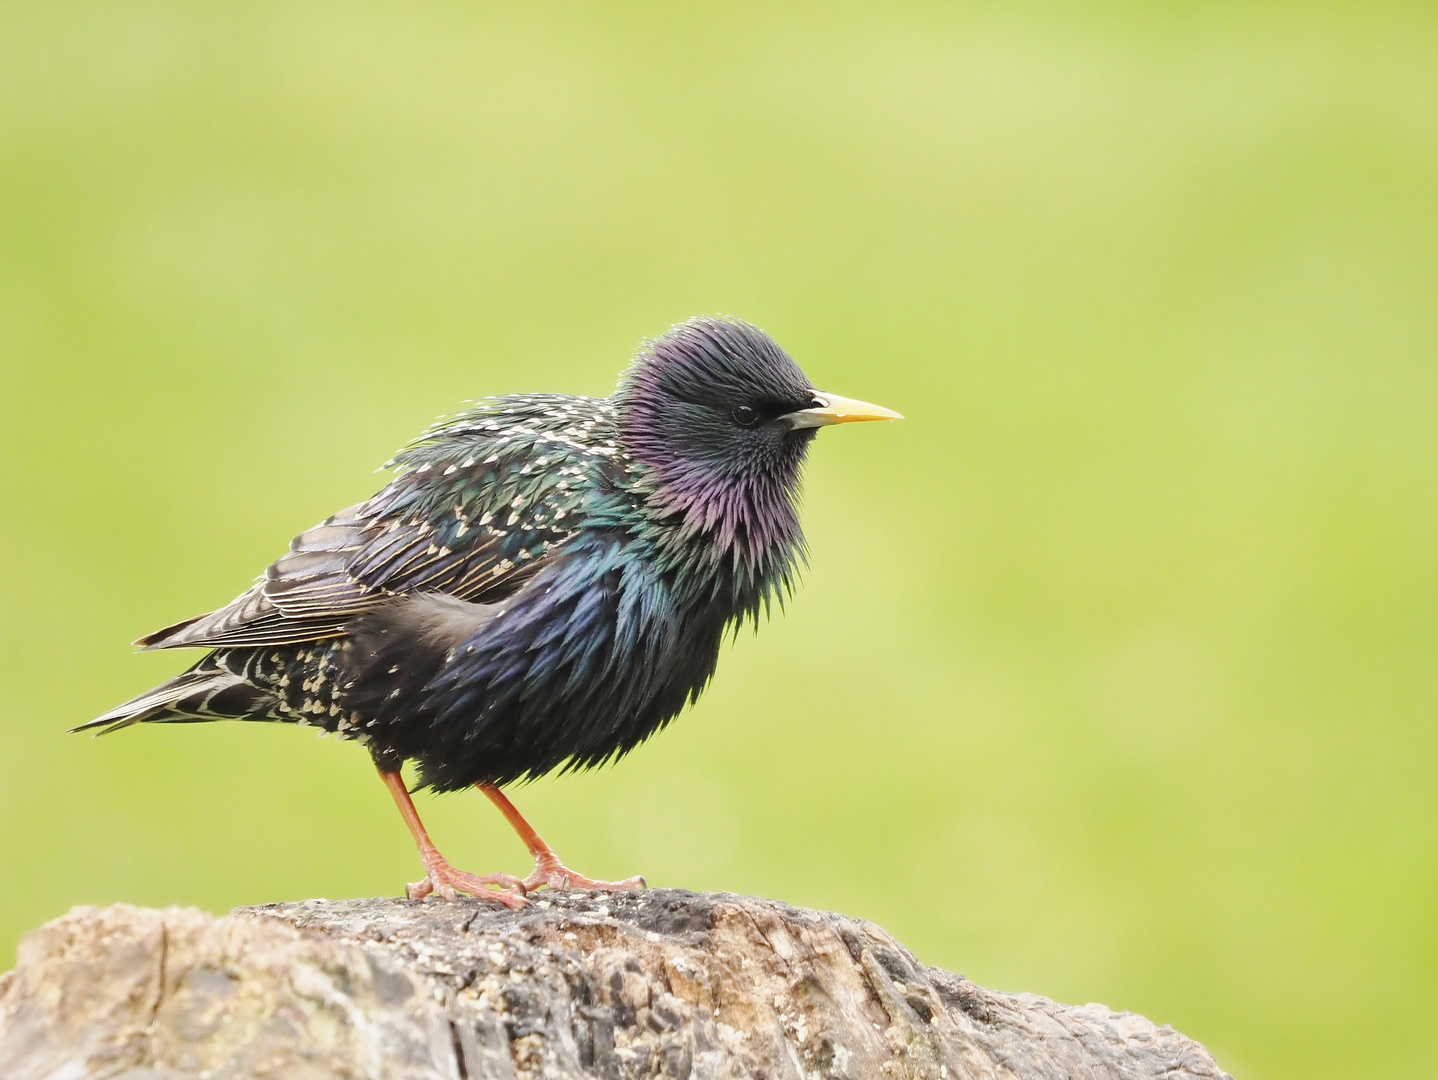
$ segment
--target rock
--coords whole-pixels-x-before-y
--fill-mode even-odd
[[[265,1077],[305,1080],[324,1078],[649,1078],[1028,1078],[1225,1078],[1205,1048],[1168,1027],[1097,1005],[1062,1006],[1040,996],[989,991],[957,975],[922,965],[883,930],[867,922],[748,897],[658,889],[628,894],[539,893],[533,905],[516,913],[482,901],[320,900],[238,909],[219,919],[193,909],[77,908],[24,938],[17,968],[0,978],[0,1076],[8,1080],[166,1080]]]

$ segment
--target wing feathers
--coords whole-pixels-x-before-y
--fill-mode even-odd
[[[484,460],[464,447],[456,465],[439,473],[418,469],[402,474],[374,498],[340,512],[294,539],[289,551],[268,568],[263,580],[226,607],[147,635],[136,643],[147,649],[291,644],[341,636],[356,617],[372,611],[397,595],[440,592],[467,601],[498,599],[520,587],[544,564],[546,553],[573,533],[578,523],[576,490],[569,488],[562,504],[546,505],[545,499],[556,499],[557,482],[543,471],[527,473],[524,455],[509,461]],[[543,513],[558,515],[544,522]],[[567,518],[564,528],[553,523]]]
[[[261,585],[256,585],[226,606],[214,612],[188,619],[140,638],[133,644],[148,650],[203,645],[213,640],[224,640],[230,634],[244,627],[263,623],[278,617],[277,609],[265,594]]]

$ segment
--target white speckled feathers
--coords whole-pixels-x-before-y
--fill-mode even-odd
[[[290,644],[339,637],[352,620],[398,595],[433,592],[476,603],[499,598],[518,589],[581,524],[586,493],[626,458],[618,443],[613,409],[608,400],[564,395],[525,395],[491,399],[438,423],[388,463],[403,470],[380,493],[300,534],[258,583],[223,608],[155,632],[136,643],[147,648],[226,647]]]

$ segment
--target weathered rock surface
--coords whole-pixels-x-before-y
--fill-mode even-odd
[[[532,907],[515,913],[481,901],[321,900],[239,909],[220,919],[192,909],[77,908],[25,938],[16,970],[0,977],[0,1076],[7,1080],[180,1080],[184,1078],[572,1078],[901,1078],[1224,1078],[1206,1049],[1168,1027],[1097,1005],[1067,1007],[1034,995],[995,992],[918,962],[883,930],[866,922],[752,898],[664,889],[630,894],[539,894]]]

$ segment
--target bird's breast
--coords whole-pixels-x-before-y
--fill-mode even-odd
[[[588,768],[622,756],[670,720],[701,691],[714,671],[726,619],[725,606],[709,598],[697,604],[676,593],[674,578],[618,535],[586,537],[541,571],[517,593],[496,606],[413,598],[371,616],[354,634],[362,643],[347,693],[350,706],[362,715],[371,741],[419,762],[424,783],[442,789],[536,777],[559,767]]]

